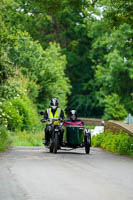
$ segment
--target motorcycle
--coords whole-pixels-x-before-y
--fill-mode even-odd
[[[57,150],[60,149],[61,134],[61,130],[63,125],[63,121],[61,119],[53,118],[54,119],[40,120],[43,122],[49,122],[49,128],[50,138],[50,142],[48,147],[50,151],[50,153],[57,153]]]
[[[45,122],[49,122],[50,141],[50,143],[48,147],[50,151],[50,153],[57,153],[57,150],[61,149],[61,147],[63,147],[72,148],[72,149],[84,147],[85,149],[85,153],[88,154],[90,153],[91,141],[91,130],[87,129],[89,128],[84,128],[84,126],[74,125],[76,126],[69,125],[66,123],[67,124],[65,127],[65,120],[57,119],[58,118],[54,118],[52,119],[48,119],[46,120],[44,119],[40,121]],[[62,126],[64,126],[64,131],[65,129],[63,136],[63,142],[62,139],[61,132]],[[40,114],[42,115],[45,113],[41,112]],[[61,140],[62,141],[62,145],[61,142]]]

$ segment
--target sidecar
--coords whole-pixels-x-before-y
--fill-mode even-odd
[[[89,154],[91,145],[91,133],[89,129],[84,128],[84,126],[80,126],[76,125],[75,126],[69,125],[67,125],[63,128],[65,129],[64,133],[63,142],[64,146],[72,148],[77,148],[84,147],[85,149],[86,154]]]

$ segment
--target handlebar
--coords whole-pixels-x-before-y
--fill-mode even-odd
[[[48,122],[53,123],[55,121],[60,121],[61,123],[65,122],[65,119],[51,118],[53,119],[42,119],[41,122]]]
[[[46,122],[48,120],[44,119],[41,119],[41,122]]]

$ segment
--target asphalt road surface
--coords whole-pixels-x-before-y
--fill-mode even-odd
[[[47,149],[40,147],[12,147],[5,153],[0,153],[0,200],[133,200],[133,159],[125,156],[121,156],[104,151],[100,149],[92,148],[89,155],[86,155],[83,148],[69,151],[60,150],[57,154],[53,154],[49,153]]]

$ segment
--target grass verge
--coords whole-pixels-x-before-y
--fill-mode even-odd
[[[12,147],[13,146],[43,146],[42,141],[43,136],[44,138],[44,133],[43,131],[38,133],[27,132],[25,131],[22,132],[18,131],[19,132],[15,132],[11,133],[10,138]]]

